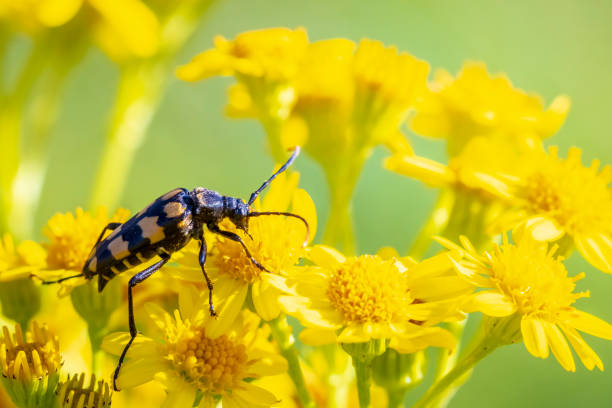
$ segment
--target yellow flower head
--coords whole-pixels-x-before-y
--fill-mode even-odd
[[[58,400],[60,408],[109,408],[111,404],[112,393],[109,384],[103,380],[96,381],[95,375],[91,375],[88,386],[85,383],[86,376],[84,372],[79,375],[77,374],[70,376],[69,374],[65,381],[61,382],[58,387]]]
[[[56,373],[60,366],[61,362],[61,357],[59,351],[59,343],[57,337],[50,333],[46,326],[39,326],[37,322],[33,322],[31,331],[24,334],[19,324],[16,324],[15,331],[12,336],[6,326],[2,328],[3,336],[0,340],[0,362],[2,369],[2,375],[11,379],[16,379],[23,382],[29,382],[35,379],[39,379]]]
[[[505,75],[492,75],[487,72],[486,66],[482,63],[467,62],[455,79],[443,69],[436,72],[434,81],[430,84],[431,92],[427,93],[417,107],[417,112],[410,124],[411,129],[420,135],[447,139],[449,153],[453,156],[459,153],[467,141],[474,136],[495,136],[508,137],[516,141],[540,140],[553,134],[562,126],[569,109],[570,104],[568,96],[558,96],[546,110],[540,97],[514,87]]]
[[[179,295],[179,309],[171,315],[155,304],[147,304],[147,309],[150,317],[161,331],[163,342],[142,336],[137,337],[127,355],[128,359],[122,367],[117,383],[120,388],[131,388],[155,379],[165,385],[167,392],[166,405],[171,406],[192,406],[198,390],[204,395],[199,407],[213,407],[216,399],[220,397],[224,405],[269,407],[277,401],[273,394],[251,383],[253,379],[286,371],[287,363],[274,349],[268,341],[269,331],[259,325],[259,318],[247,311],[240,311],[243,301],[236,293],[236,285],[229,287],[215,287],[215,300],[219,318],[212,318],[208,313],[208,293],[200,293],[192,286],[181,288]],[[129,333],[116,333],[105,338],[102,348],[118,356],[129,338]]]
[[[477,253],[469,241],[462,237],[463,248],[443,239],[437,239],[449,249],[462,252],[464,258],[455,264],[457,269],[469,282],[483,289],[475,293],[465,307],[467,311],[480,311],[489,316],[499,317],[514,316],[520,320],[520,328],[525,346],[534,357],[546,358],[551,350],[561,365],[568,371],[575,371],[575,365],[568,341],[587,368],[591,370],[596,366],[603,371],[603,365],[600,359],[579,334],[577,330],[612,341],[612,326],[590,314],[576,309],[573,305],[577,299],[588,296],[588,292],[575,292],[575,282],[585,275],[581,274],[574,277],[569,277],[560,257],[555,257],[556,246],[548,250],[547,245],[534,240],[529,235],[521,234],[516,244],[509,243],[506,236],[502,245],[497,247],[491,252]]]
[[[5,234],[0,240],[0,281],[4,281],[13,280],[25,277],[31,272],[44,267],[46,263],[46,252],[40,245],[33,241],[23,241],[16,248],[11,235]]]
[[[331,343],[362,343],[374,339],[391,339],[390,346],[401,352],[409,353],[430,346],[453,347],[454,341],[452,335],[438,327],[430,327],[435,323],[458,316],[458,303],[462,295],[470,293],[472,288],[456,276],[452,268],[451,256],[447,254],[439,255],[418,264],[409,258],[401,259],[369,255],[347,258],[330,247],[316,246],[309,250],[308,257],[315,265],[297,269],[287,278],[285,283],[292,295],[282,297],[281,302],[288,313],[298,318],[305,328],[299,336],[305,343],[315,345]]]
[[[181,79],[187,81],[196,81],[219,75],[237,75],[262,79],[275,82],[288,80],[293,78],[304,55],[308,42],[307,33],[302,29],[272,28],[245,32],[240,34],[233,40],[228,40],[221,36],[215,37],[215,48],[205,51],[197,56],[189,63],[177,69],[177,76]]]
[[[277,301],[280,291],[269,283],[281,275],[286,275],[298,262],[304,251],[303,246],[307,231],[304,224],[296,218],[279,216],[252,217],[249,222],[249,238],[243,230],[237,229],[230,221],[225,220],[219,224],[220,229],[234,232],[240,236],[254,259],[271,272],[263,271],[252,263],[239,243],[211,233],[206,234],[209,249],[206,266],[216,280],[215,288],[238,282],[244,300],[250,287],[254,310],[265,320],[270,320],[278,316],[280,309]],[[303,190],[298,188],[299,173],[280,174],[271,184],[262,202],[257,199],[253,205],[253,211],[290,211],[305,218],[309,225],[309,239],[313,238],[316,231],[316,212],[311,197]],[[202,273],[195,252],[192,256],[186,256],[177,260],[181,266],[175,269],[174,275],[198,282],[202,282]]]
[[[577,248],[587,261],[597,268],[608,273],[612,273],[612,189],[610,185],[612,178],[610,165],[599,169],[599,160],[594,160],[588,168],[581,164],[581,149],[571,148],[566,159],[558,158],[558,148],[551,147],[548,154],[543,153],[532,157],[522,172],[513,173],[502,179],[507,183],[513,209],[502,219],[498,222],[497,229],[511,228],[524,222],[537,240],[557,240],[565,234],[575,243]]]

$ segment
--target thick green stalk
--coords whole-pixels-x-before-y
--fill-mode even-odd
[[[291,332],[291,328],[288,324],[285,316],[282,315],[268,322],[271,328],[272,334],[280,349],[282,355],[288,362],[289,368],[288,373],[296,388],[297,396],[303,407],[308,408],[315,408],[314,402],[308,391],[302,371],[297,350],[295,346],[295,342]]]
[[[372,379],[372,360],[364,360],[353,358],[353,365],[355,370],[357,385],[359,405],[360,408],[370,408],[372,405],[370,391]]]

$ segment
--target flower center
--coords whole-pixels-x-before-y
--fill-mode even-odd
[[[227,230],[237,233],[243,240],[253,258],[271,272],[279,272],[296,264],[302,252],[301,246],[304,238],[304,228],[302,224],[294,220],[279,216],[271,216],[251,219],[249,229],[252,239],[241,230],[237,230],[230,221],[224,220],[220,225],[221,230]],[[259,279],[262,271],[249,259],[241,245],[237,242],[222,237],[216,236],[216,241],[210,253],[210,262],[219,272],[227,274],[234,278],[250,283]]]
[[[41,327],[34,321],[32,333],[27,332],[25,340],[20,324],[16,325],[14,334],[12,339],[7,327],[3,326],[3,336],[0,340],[0,364],[2,368],[2,375],[9,378],[17,379],[23,381],[30,381],[34,378],[39,378],[56,372],[61,362],[61,357],[59,353],[59,346],[57,338],[51,335],[45,326]]]
[[[176,369],[187,378],[197,384],[200,390],[207,392],[219,393],[227,389],[235,388],[245,376],[248,359],[245,346],[234,341],[225,334],[214,339],[206,337],[204,328],[198,327],[186,327],[179,334],[174,341],[168,341],[167,346],[168,358],[172,361]]]
[[[332,274],[327,291],[327,295],[336,310],[340,311],[347,323],[388,322],[402,319],[406,305],[412,303],[412,299],[409,294],[409,289],[402,273],[396,264],[392,261],[387,261],[371,255],[364,255],[357,258],[349,259],[337,270]]]
[[[557,221],[570,235],[587,234],[603,230],[610,231],[612,224],[612,193],[608,187],[610,180],[609,170],[597,174],[596,167],[585,168],[580,163],[580,150],[573,149],[566,160],[562,161],[552,157],[547,166],[527,179],[526,192],[526,197],[528,208],[531,212],[539,214],[543,213]]]
[[[60,408],[102,408],[111,406],[111,393],[109,384],[102,380],[96,382],[95,375],[91,375],[90,381],[88,386],[85,385],[85,374],[81,373],[80,375],[68,376],[65,382],[60,383],[58,399],[60,403]]]
[[[570,278],[560,258],[555,258],[552,251],[545,252],[537,243],[526,244],[522,243],[517,246],[512,244],[504,244],[496,249],[490,257],[491,277],[498,289],[513,299],[521,314],[537,314],[554,315],[557,311],[568,308],[579,298],[588,296],[588,293],[573,293],[576,281],[582,278],[582,274]]]

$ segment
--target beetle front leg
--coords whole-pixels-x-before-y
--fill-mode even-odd
[[[207,252],[207,246],[206,242],[204,238],[203,232],[201,232],[199,238],[201,244],[199,254],[199,263],[201,267],[204,277],[206,281],[209,292],[209,309],[211,317],[217,316],[213,306],[212,291],[213,293],[213,284],[206,272],[205,267]]]

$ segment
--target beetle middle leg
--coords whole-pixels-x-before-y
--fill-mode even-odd
[[[135,275],[130,279],[128,287],[128,319],[130,335],[130,339],[124,348],[121,354],[113,376],[113,387],[115,391],[119,391],[116,384],[120,369],[129,348],[137,335],[137,329],[135,324],[133,306],[132,288],[149,277],[169,261],[170,257],[166,255],[161,260]]]
[[[206,242],[204,238],[203,231],[201,231],[199,238],[201,244],[199,254],[199,263],[201,267],[204,277],[206,281],[209,292],[209,310],[211,316],[217,316],[213,306],[212,291],[213,293],[213,286],[212,282],[207,274],[205,270],[205,266],[207,253],[207,246]]]
[[[218,234],[224,237],[237,242],[241,244],[245,253],[249,259],[255,266],[264,271],[272,273],[262,265],[256,260],[255,260],[246,246],[239,235],[229,231],[220,230],[216,224],[208,224],[207,226],[210,231]]]

